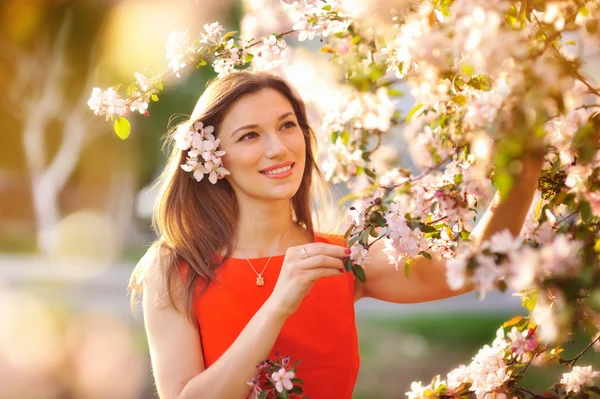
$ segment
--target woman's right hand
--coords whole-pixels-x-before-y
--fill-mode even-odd
[[[286,317],[295,312],[316,281],[322,278],[332,276],[339,276],[345,272],[343,260],[349,257],[349,250],[342,246],[324,243],[310,243],[299,246],[291,247],[287,250],[277,282],[269,299],[273,301],[278,311]]]

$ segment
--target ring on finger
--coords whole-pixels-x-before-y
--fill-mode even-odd
[[[307,259],[308,257],[308,255],[305,248],[301,246],[300,251],[302,255],[303,259]]]

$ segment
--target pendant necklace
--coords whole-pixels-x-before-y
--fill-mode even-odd
[[[259,286],[264,286],[264,279],[263,274],[267,267],[273,256],[271,256],[267,261],[263,269],[260,273],[257,272],[248,258],[245,258],[248,263],[256,275],[257,276],[256,281],[256,285]],[[279,248],[286,236],[291,226],[292,225],[290,225],[284,234],[276,249],[280,249]]]

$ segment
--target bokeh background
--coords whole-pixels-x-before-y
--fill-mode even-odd
[[[93,115],[86,105],[92,86],[105,87],[132,80],[134,71],[149,73],[165,67],[164,44],[173,29],[188,29],[192,35],[200,33],[204,23],[218,20],[230,30],[238,30],[246,11],[260,3],[231,0],[1,0],[0,5],[0,233],[0,399],[51,398],[120,399],[151,398],[155,396],[141,311],[131,312],[126,288],[130,272],[154,238],[149,223],[154,194],[150,187],[165,162],[161,137],[179,116],[189,114],[208,79],[215,75],[210,68],[199,69],[170,81],[148,117],[133,116],[131,137],[123,142],[112,131],[111,124]],[[484,343],[491,342],[500,323],[520,311],[519,301],[508,294],[489,295],[483,303],[470,294],[454,299],[419,305],[393,305],[365,299],[356,304],[362,362],[355,398],[404,398],[412,380],[426,380],[468,361]],[[317,53],[318,44],[303,43],[287,75],[306,98],[323,101],[337,101],[325,87],[314,82],[331,77]],[[400,131],[379,155],[382,162],[397,162],[413,167]],[[559,379],[559,371],[533,371],[529,381],[532,387],[544,387]],[[392,1],[354,2],[363,9],[389,7]],[[411,108],[409,96],[398,106]],[[338,195],[347,192],[346,187],[333,187]],[[270,12],[265,1],[261,13]]]

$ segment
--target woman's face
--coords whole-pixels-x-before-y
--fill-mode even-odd
[[[224,167],[232,173],[227,178],[239,199],[244,197],[256,199],[277,200],[291,199],[296,193],[301,183],[305,166],[306,147],[303,134],[291,104],[285,96],[273,89],[263,89],[255,93],[246,95],[235,102],[225,116],[217,133],[220,140],[220,149],[227,151],[223,158]]]

